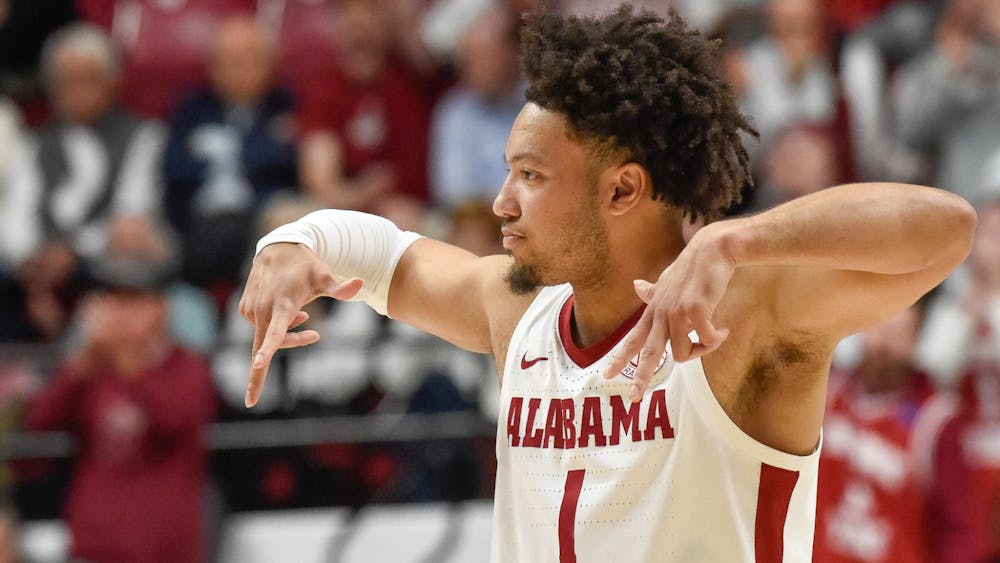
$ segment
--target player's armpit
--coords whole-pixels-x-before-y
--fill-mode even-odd
[[[390,316],[433,334],[468,350],[485,353],[496,352],[497,335],[508,335],[535,295],[516,296],[507,289],[503,280],[504,273],[511,263],[511,258],[503,256],[478,257],[460,248],[430,238],[422,238],[411,245],[400,259],[393,276],[389,291],[388,311]]]

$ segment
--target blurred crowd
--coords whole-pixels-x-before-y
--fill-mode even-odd
[[[321,206],[368,211],[482,255],[503,252],[490,201],[506,176],[503,147],[526,88],[518,70],[520,13],[535,8],[600,14],[619,2],[606,0],[0,0],[0,447],[4,431],[70,431],[78,444],[73,465],[26,460],[0,467],[0,562],[18,561],[11,544],[19,519],[62,516],[72,530],[74,556],[89,561],[203,561],[212,548],[210,498],[216,511],[488,496],[491,490],[490,443],[455,448],[341,444],[208,454],[203,431],[210,422],[352,414],[477,410],[495,420],[496,390],[492,361],[457,349],[352,302],[315,302],[306,325],[321,332],[323,343],[282,355],[255,410],[242,408],[253,333],[234,307],[258,236]],[[719,42],[719,65],[762,137],[749,143],[756,177],[735,214],[757,211],[838,183],[882,180],[924,183],[959,193],[978,207],[981,224],[969,262],[931,295],[892,321],[845,341],[835,358],[821,469],[815,561],[914,561],[979,562],[1000,560],[1000,0],[637,0],[633,4],[667,15],[672,8]]]

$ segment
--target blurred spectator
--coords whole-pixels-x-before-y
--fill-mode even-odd
[[[375,3],[365,0],[344,0],[335,19],[337,48],[336,64],[326,73],[317,74],[315,83],[305,91],[301,106],[302,144],[300,154],[300,176],[309,193],[325,206],[350,209],[377,211],[385,200],[404,196],[425,202],[428,198],[427,143],[430,102],[417,81],[389,58],[390,23]]]
[[[954,395],[945,395],[937,402],[936,417],[924,432],[923,465],[931,495],[934,560],[958,563],[975,563],[1000,560],[1000,449],[996,438],[1000,435],[1000,177],[998,173],[992,196],[979,205],[979,222],[972,252],[965,265],[946,282],[944,293],[931,309],[921,344],[922,360],[945,387],[956,389]]]
[[[741,102],[742,109],[752,117],[765,143],[776,133],[800,121],[823,123],[831,121],[836,115],[837,86],[828,49],[827,31],[825,27],[823,3],[813,0],[768,0],[766,7],[769,35],[746,48],[738,64],[730,68],[730,76]]]
[[[170,277],[162,265],[152,261],[109,259],[94,266],[94,275],[104,289],[89,295],[80,312],[83,325],[80,347],[55,374],[51,384],[31,402],[23,424],[28,431],[68,430],[74,435],[78,448],[74,474],[63,512],[71,535],[71,556],[88,561],[135,563],[150,562],[198,562],[207,560],[205,512],[207,469],[202,435],[215,410],[208,363],[172,343],[167,332],[167,307],[164,292]]]
[[[493,213],[491,201],[487,200],[478,201],[472,200],[453,208],[450,218],[450,231],[447,238],[448,242],[469,251],[478,256],[486,256],[505,253],[500,232],[502,221],[498,216]]]
[[[991,563],[1000,560],[1000,450],[997,446],[997,438],[1000,434],[1000,366],[994,355],[994,362],[973,362],[958,382],[957,395],[943,395],[935,404],[935,416],[924,431],[922,465],[930,492],[931,536],[933,560],[951,563]]]
[[[119,61],[115,47],[102,31],[86,24],[75,24],[55,34],[46,44],[42,64],[57,118],[37,132],[36,138],[28,145],[25,157],[14,170],[3,229],[3,243],[6,256],[15,263],[23,260],[48,240],[64,240],[82,255],[94,255],[104,246],[104,223],[110,212],[139,213],[152,211],[159,202],[158,161],[163,139],[161,131],[152,124],[137,119],[118,106]]]
[[[883,180],[914,181],[926,176],[925,165],[900,143],[895,134],[889,100],[892,73],[898,66],[924,49],[933,39],[933,30],[937,8],[935,3],[918,0],[896,2],[869,23],[845,38],[840,57],[840,71],[842,84],[850,118],[849,122],[852,156],[861,180]],[[846,20],[854,21],[868,9],[865,2],[847,2],[853,15],[844,14]],[[831,9],[842,4],[838,2],[829,2]],[[843,20],[842,25],[854,25]]]
[[[901,68],[896,77],[895,105],[895,123],[902,142],[932,159],[937,171],[932,183],[974,201],[981,198],[983,167],[991,155],[1000,149],[1000,3],[995,0],[951,0],[938,25],[935,44],[922,55]]]
[[[462,36],[458,54],[461,84],[442,99],[436,107],[432,121],[431,162],[433,199],[437,203],[451,208],[471,199],[493,199],[507,175],[503,157],[508,136],[514,120],[525,103],[524,90],[519,71],[519,43],[517,21],[504,10],[495,9],[486,12],[477,19]]]
[[[970,363],[992,363],[1000,365],[1000,192],[996,199],[979,207],[979,220],[972,250],[965,264],[944,283],[942,294],[930,307],[918,354],[919,361],[943,388],[954,388],[959,378],[970,367]]]
[[[763,173],[753,196],[752,208],[761,210],[784,202],[840,183],[843,178],[835,141],[826,127],[801,123],[776,134],[765,150]]]
[[[204,354],[210,353],[217,343],[218,321],[218,309],[209,295],[203,290],[175,278],[164,290],[168,305],[168,328],[172,340],[182,347]],[[180,252],[176,241],[167,228],[149,216],[117,216],[110,219],[108,242],[105,257],[115,260],[137,260],[154,262],[167,271],[174,272],[179,270]]]
[[[184,277],[201,286],[220,290],[222,303],[238,282],[244,258],[251,246],[252,219],[262,201],[277,190],[296,185],[296,157],[292,119],[292,101],[288,93],[273,85],[275,51],[267,33],[248,16],[227,19],[217,30],[209,66],[210,87],[199,90],[180,103],[173,112],[163,168],[166,183],[165,202],[166,215],[184,242]]]
[[[839,380],[832,380],[829,404],[824,425],[817,507],[817,522],[813,558],[818,563],[905,561],[909,563],[928,561],[925,499],[910,447],[915,422],[931,392],[927,379],[913,368],[912,358],[921,318],[920,304],[861,334],[862,359],[856,369]]]
[[[12,505],[7,501],[0,498],[0,563],[20,563],[22,560],[19,554],[20,549],[18,544],[19,536],[19,523],[17,514]]]
[[[0,252],[16,269],[29,331],[20,338],[57,337],[67,321],[78,287],[78,255],[93,256],[105,245],[107,217],[116,213],[134,214],[151,212],[159,202],[158,161],[162,147],[162,132],[153,124],[139,120],[117,105],[119,66],[116,50],[107,36],[97,28],[84,24],[76,24],[53,35],[44,48],[42,66],[58,117],[25,143],[23,154],[15,160],[0,223]]]
[[[223,19],[231,15],[254,11],[258,4],[257,0],[76,0],[81,17],[102,27],[111,34],[123,51],[122,93],[125,106],[140,115],[157,119],[166,119],[170,111],[184,94],[200,84],[205,78],[205,64],[215,29]]]

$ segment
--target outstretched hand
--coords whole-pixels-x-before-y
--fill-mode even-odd
[[[662,272],[655,284],[642,280],[634,280],[636,293],[647,306],[641,317],[611,361],[604,374],[608,380],[617,376],[630,360],[638,355],[638,364],[628,396],[631,401],[638,401],[645,391],[669,342],[674,360],[682,362],[701,357],[718,348],[729,335],[728,329],[715,327],[712,317],[726,290],[735,270],[734,262],[726,256],[705,229],[696,235],[673,263]]]
[[[354,297],[362,287],[362,281],[356,277],[338,283],[328,265],[311,250],[301,244],[277,243],[265,247],[255,259],[239,307],[240,314],[254,326],[253,356],[245,401],[246,407],[252,407],[259,399],[270,363],[277,350],[308,345],[319,340],[320,336],[315,330],[289,332],[308,320],[308,314],[300,309],[319,296],[326,296],[344,300]]]

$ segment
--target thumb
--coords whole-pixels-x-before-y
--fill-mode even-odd
[[[359,278],[350,278],[342,282],[334,282],[324,291],[324,295],[340,300],[348,300],[356,296],[363,286],[363,281]]]
[[[655,286],[645,280],[638,279],[633,281],[636,293],[643,302],[648,304],[652,299]]]

